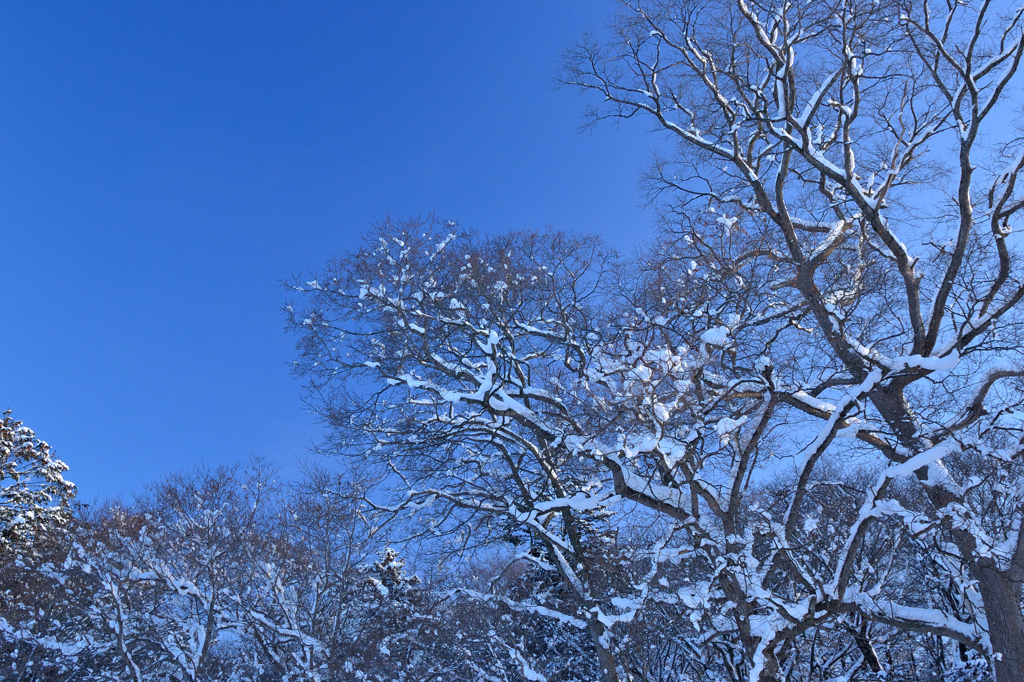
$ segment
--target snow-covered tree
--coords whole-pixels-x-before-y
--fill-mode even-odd
[[[849,619],[940,637],[991,657],[999,682],[1024,678],[1021,420],[1020,300],[1024,295],[1014,228],[1024,205],[1018,179],[1024,157],[1017,119],[1018,67],[1024,51],[1020,9],[990,1],[854,0],[796,3],[769,0],[655,1],[628,3],[608,40],[585,39],[568,57],[564,81],[601,96],[594,118],[647,118],[678,144],[678,152],[658,158],[648,180],[653,197],[662,204],[670,239],[653,271],[664,288],[662,322],[644,307],[645,347],[666,339],[657,358],[623,343],[608,376],[638,370],[663,379],[634,392],[631,414],[641,416],[644,398],[655,411],[645,420],[646,444],[622,446],[606,455],[624,492],[701,533],[715,516],[708,594],[725,601],[753,678],[776,679],[794,662],[791,639]],[[882,669],[864,634],[849,677]],[[703,282],[713,282],[706,306],[693,308]]]
[[[613,544],[603,508],[612,491],[602,485],[598,462],[576,456],[571,438],[588,431],[584,415],[572,408],[572,396],[601,337],[604,296],[602,287],[616,261],[599,241],[557,233],[519,233],[488,239],[457,235],[447,223],[413,221],[381,224],[368,238],[364,249],[337,260],[323,276],[296,286],[311,296],[309,307],[292,311],[292,321],[302,333],[300,369],[308,378],[318,409],[332,427],[332,447],[377,468],[376,475],[392,488],[391,510],[397,515],[416,513],[419,537],[435,540],[435,550],[464,556],[493,544],[514,545],[509,562],[527,562],[552,576],[554,584],[505,604],[524,613],[540,614],[588,633],[604,680],[617,680],[616,640],[603,613],[612,611],[624,577],[609,549]]]
[[[36,437],[32,430],[13,418],[10,410],[0,415],[0,554],[28,547],[51,527],[65,523],[69,517],[69,503],[74,495],[75,487],[62,477],[68,466],[53,456],[50,446]]]

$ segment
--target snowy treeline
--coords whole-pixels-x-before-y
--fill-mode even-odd
[[[494,537],[477,537],[477,553],[452,552],[444,539],[419,555],[423,578],[413,573],[399,554],[384,545],[385,535],[415,531],[417,526],[379,526],[394,515],[369,505],[365,487],[318,468],[290,485],[279,484],[266,464],[256,461],[245,467],[194,470],[169,476],[139,494],[131,504],[106,503],[95,510],[80,506],[72,519],[43,525],[32,541],[4,554],[0,583],[0,678],[15,680],[348,680],[584,681],[600,679],[602,662],[579,608],[578,595],[552,566],[562,553],[512,524],[500,524]],[[715,643],[722,631],[701,632],[715,597],[707,581],[698,581],[684,553],[663,543],[667,529],[652,518],[622,510],[592,514],[581,495],[566,506],[582,530],[591,587],[597,574],[603,580],[595,614],[608,624],[620,678],[638,680],[733,680],[745,674],[726,641]],[[798,679],[832,679],[836,668],[857,655],[857,636],[866,635],[894,679],[972,679],[957,650],[938,637],[871,627],[866,619],[851,620],[840,628],[824,628],[807,639],[819,668]],[[45,508],[66,514],[68,508],[54,495]],[[975,659],[975,672],[984,674],[984,659]],[[728,612],[731,606],[720,602],[715,610]]]
[[[81,508],[70,523],[52,526],[31,545],[3,555],[0,573],[0,678],[7,680],[202,680],[206,681],[281,680],[522,680],[523,657],[539,651],[585,678],[589,674],[587,646],[572,629],[517,615],[502,603],[490,605],[462,597],[456,587],[502,586],[509,595],[521,588],[518,581],[543,582],[545,576],[496,575],[493,566],[483,564],[439,576],[429,584],[410,572],[396,550],[382,546],[363,509],[358,488],[323,470],[315,470],[287,488],[277,483],[266,465],[256,462],[245,468],[200,469],[170,476],[140,494],[132,504],[104,504],[102,509]]]

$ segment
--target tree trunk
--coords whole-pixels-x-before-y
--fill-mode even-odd
[[[882,671],[882,667],[870,638],[868,636],[868,623],[864,622],[859,631],[855,630],[853,635],[856,645],[861,653],[866,664],[873,673],[877,673]]]
[[[992,647],[995,655],[996,682],[1024,682],[1024,616],[1020,608],[1021,584],[1010,580],[999,570],[992,559],[985,558],[975,562],[975,571],[984,605]]]
[[[588,624],[588,631],[592,638],[597,651],[598,662],[601,668],[601,678],[602,682],[620,682],[617,673],[616,662],[614,656],[608,647],[601,642],[605,633],[605,627],[599,621],[591,619]]]
[[[777,657],[773,651],[766,651],[764,654],[764,666],[759,675],[758,682],[778,682],[779,678],[779,672],[780,668]]]
[[[1024,682],[1024,614],[1021,609],[1021,582],[1000,571],[996,562],[987,556],[971,561],[972,573],[977,580],[982,598],[995,660],[996,682]],[[907,445],[914,446],[912,425],[914,420],[900,390],[881,392],[871,398],[888,423]],[[926,491],[933,506],[939,511],[958,500],[953,492],[942,487],[928,486]],[[954,540],[964,558],[974,556],[977,549],[977,539],[965,530],[953,530]],[[920,481],[927,477],[927,471],[923,469],[916,472]],[[1019,563],[1020,547],[1015,554],[1014,563]]]

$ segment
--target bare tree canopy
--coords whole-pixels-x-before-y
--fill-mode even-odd
[[[611,41],[585,41],[569,54],[563,80],[604,98],[591,112],[596,119],[643,116],[673,136],[679,153],[655,164],[649,187],[664,205],[669,229],[690,244],[701,240],[691,227],[695,211],[717,211],[724,231],[754,223],[763,239],[729,264],[760,258],[773,266],[759,284],[798,307],[754,345],[737,344],[770,360],[764,415],[780,406],[821,421],[813,438],[793,442],[797,484],[773,535],[773,561],[786,566],[810,600],[799,619],[790,612],[758,638],[757,649],[771,655],[778,633],[810,624],[819,614],[855,605],[865,616],[904,627],[929,629],[994,652],[998,680],[1024,678],[1024,623],[1020,607],[1024,541],[1020,534],[1019,464],[1021,375],[1018,304],[1023,294],[1012,228],[1024,203],[1017,181],[1024,155],[1015,117],[1019,109],[1017,71],[1024,48],[1020,10],[990,2],[883,2],[763,3],[737,2],[644,2],[626,5]],[[794,552],[801,525],[799,514],[813,497],[810,485],[840,453],[863,450],[876,479],[850,501],[858,511],[822,582]],[[954,588],[956,611],[911,609],[886,595],[877,565],[858,567],[873,527],[889,524],[917,543],[930,538]],[[769,303],[741,314],[740,327],[784,306]],[[769,658],[753,663],[770,675],[779,664]]]

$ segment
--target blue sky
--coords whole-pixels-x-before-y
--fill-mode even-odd
[[[68,462],[83,499],[126,493],[170,470],[264,455],[289,470],[320,432],[301,404],[301,383],[289,374],[293,340],[284,333],[280,307],[289,296],[276,282],[322,264],[334,253],[353,247],[360,230],[383,216],[434,212],[480,230],[554,227],[597,233],[624,250],[651,233],[651,215],[640,209],[636,181],[655,142],[638,125],[579,132],[584,101],[575,92],[553,88],[560,52],[587,29],[601,29],[614,9],[608,2],[578,1],[545,2],[315,2],[0,3],[0,284],[4,293],[5,329],[0,338],[0,408],[11,408]]]

